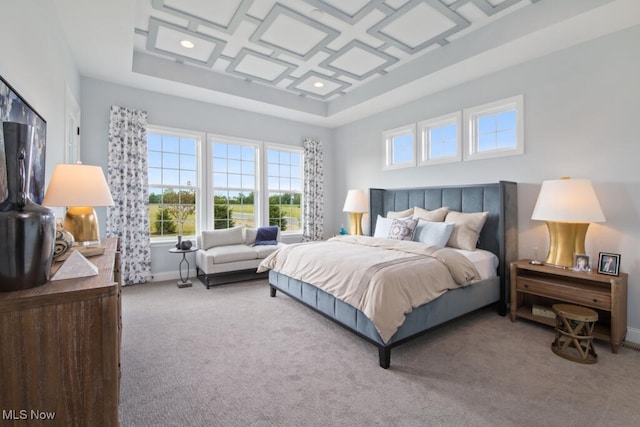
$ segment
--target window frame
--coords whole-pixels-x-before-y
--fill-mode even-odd
[[[263,211],[262,200],[262,163],[261,159],[263,142],[246,138],[241,138],[221,135],[217,134],[207,133],[206,136],[207,144],[206,151],[206,191],[207,197],[205,198],[206,212],[203,225],[205,230],[214,230],[215,223],[214,210],[214,196],[215,188],[213,180],[215,171],[213,164],[213,145],[215,141],[232,145],[249,146],[255,149],[255,160],[254,162],[255,172],[254,210],[254,223],[257,228],[262,222]]]
[[[464,122],[466,126],[463,156],[464,161],[501,157],[524,154],[524,104],[523,95],[517,95],[470,108],[463,110]],[[515,131],[516,141],[516,146],[513,148],[497,149],[480,152],[478,148],[479,145],[477,123],[479,117],[495,115],[514,110],[516,113],[516,127]]]
[[[418,166],[424,166],[447,163],[458,162],[462,161],[462,113],[458,111],[439,116],[434,118],[425,120],[418,122],[417,126],[418,134],[420,138],[418,146]],[[429,158],[431,144],[430,135],[430,130],[452,125],[456,125],[456,153],[452,156],[433,158]]]
[[[384,150],[385,150],[383,170],[389,170],[413,167],[415,167],[417,163],[416,158],[416,124],[414,123],[383,131],[382,135]],[[412,148],[411,146],[412,157],[410,161],[399,163],[393,163],[393,141],[394,137],[406,135],[408,134],[412,136]]]
[[[197,184],[189,187],[180,185],[151,184],[147,177],[147,190],[150,195],[149,189],[154,187],[187,188],[194,189],[196,194],[195,205],[196,205],[195,214],[195,233],[181,236],[184,238],[190,238],[194,239],[199,235],[202,228],[202,218],[205,211],[202,201],[203,188],[202,169],[203,142],[206,137],[206,133],[182,129],[152,124],[148,124],[146,131],[147,136],[150,134],[157,134],[177,137],[180,138],[193,138],[196,142],[196,176]],[[177,237],[173,236],[162,236],[154,237],[150,232],[150,243],[153,245],[176,241]],[[147,140],[147,160],[148,158],[149,146]],[[151,165],[147,164],[147,175]],[[150,227],[152,221],[150,217]]]
[[[302,235],[304,228],[304,164],[305,160],[303,147],[268,142],[264,142],[264,157],[263,178],[264,186],[263,205],[266,209],[263,209],[263,217],[261,217],[261,223],[269,226],[269,199],[268,166],[268,150],[271,149],[279,151],[288,151],[300,154],[301,162],[301,173],[300,177],[301,185],[300,226],[300,230],[292,231],[285,231],[281,233],[284,235],[293,236]]]

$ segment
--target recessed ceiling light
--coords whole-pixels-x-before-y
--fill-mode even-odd
[[[180,45],[186,48],[190,49],[195,47],[195,44],[189,40],[185,40],[187,39],[180,41]]]
[[[320,81],[315,81],[317,82],[313,83],[313,86],[317,88],[321,88],[324,87],[324,83]]]
[[[322,10],[318,9],[313,9],[310,11],[310,15],[312,19],[318,20],[322,18],[324,14],[324,13]]]

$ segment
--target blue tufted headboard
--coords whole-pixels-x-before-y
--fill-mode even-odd
[[[370,213],[371,232],[373,233],[378,215],[385,216],[388,211],[401,211],[415,206],[431,210],[445,206],[454,211],[465,212],[489,212],[487,219],[479,238],[478,248],[493,252],[499,259],[498,275],[500,276],[501,288],[500,314],[506,314],[509,300],[509,264],[517,259],[517,186],[515,182],[501,181],[497,183],[459,186],[430,187],[395,189],[370,189]]]

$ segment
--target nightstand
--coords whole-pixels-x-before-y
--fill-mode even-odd
[[[552,315],[546,315],[553,312],[551,306],[557,303],[569,303],[591,308],[598,313],[598,320],[593,332],[594,338],[609,342],[613,353],[617,353],[626,336],[627,324],[627,286],[628,274],[622,273],[618,276],[605,275],[594,272],[583,272],[543,265],[531,265],[528,259],[510,263],[511,283],[511,303],[510,312],[511,320],[515,322],[518,317],[554,326],[555,320]]]

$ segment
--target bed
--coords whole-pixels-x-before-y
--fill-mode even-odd
[[[517,259],[517,183],[502,181],[497,183],[475,185],[394,189],[370,189],[370,229],[373,234],[378,216],[385,216],[390,211],[402,211],[416,206],[432,211],[442,207],[463,213],[488,212],[478,240],[477,248],[493,253],[497,258],[497,271],[494,277],[477,281],[470,285],[457,287],[445,292],[440,296],[403,314],[404,320],[391,337],[382,337],[377,325],[359,308],[340,299],[314,285],[313,280],[292,277],[275,268],[269,270],[270,297],[275,297],[279,291],[307,306],[378,347],[379,365],[385,369],[390,366],[391,349],[417,337],[437,326],[468,313],[495,303],[498,314],[504,316],[507,312],[509,297],[509,263]],[[319,243],[314,245],[333,244],[329,242]]]

